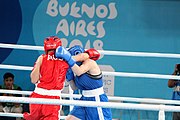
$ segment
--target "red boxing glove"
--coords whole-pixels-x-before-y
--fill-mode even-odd
[[[96,49],[92,48],[89,49],[84,52],[88,54],[90,59],[95,60],[95,61],[99,59],[100,55],[100,54]]]

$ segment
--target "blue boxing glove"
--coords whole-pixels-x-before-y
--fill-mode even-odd
[[[72,58],[71,54],[64,48],[65,47],[59,46],[56,50],[55,54],[56,58],[64,59],[69,65],[71,67],[77,62]]]
[[[72,81],[70,80],[74,80],[74,74],[71,68],[68,68],[68,70],[66,74],[66,78],[67,82]]]

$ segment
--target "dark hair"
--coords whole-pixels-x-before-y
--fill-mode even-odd
[[[177,64],[177,68],[180,73],[180,64]]]
[[[14,79],[14,75],[12,73],[8,72],[4,74],[3,77],[5,79],[9,77],[12,77],[10,78]]]

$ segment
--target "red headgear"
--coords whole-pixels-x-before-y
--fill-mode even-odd
[[[52,37],[47,37],[44,41],[44,48],[46,55],[48,50],[53,50],[54,48],[54,51],[57,47],[62,45],[62,43],[60,39],[61,38],[59,38],[55,36],[50,36]]]

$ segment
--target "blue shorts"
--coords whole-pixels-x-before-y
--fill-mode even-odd
[[[111,109],[109,108],[102,108],[98,107],[100,108],[94,107],[88,107],[78,106],[74,106],[73,110],[70,112],[70,115],[72,115],[82,120],[101,120],[100,117],[101,115],[99,115],[98,110],[99,109],[103,110],[102,111],[102,115],[103,117],[104,119],[102,120],[112,120],[112,116]],[[86,97],[81,97],[80,101],[81,100],[85,100],[86,99],[88,101],[95,101],[95,98],[93,97],[88,98]],[[105,97],[100,95],[101,97],[102,98],[103,98]],[[103,100],[101,99],[101,100],[102,102]]]
[[[73,110],[70,112],[70,115],[72,115],[82,120],[100,120],[99,117],[97,109],[97,107],[88,107],[74,106]],[[109,108],[102,108],[103,113],[104,117],[104,120],[112,120],[112,117],[111,112]]]

